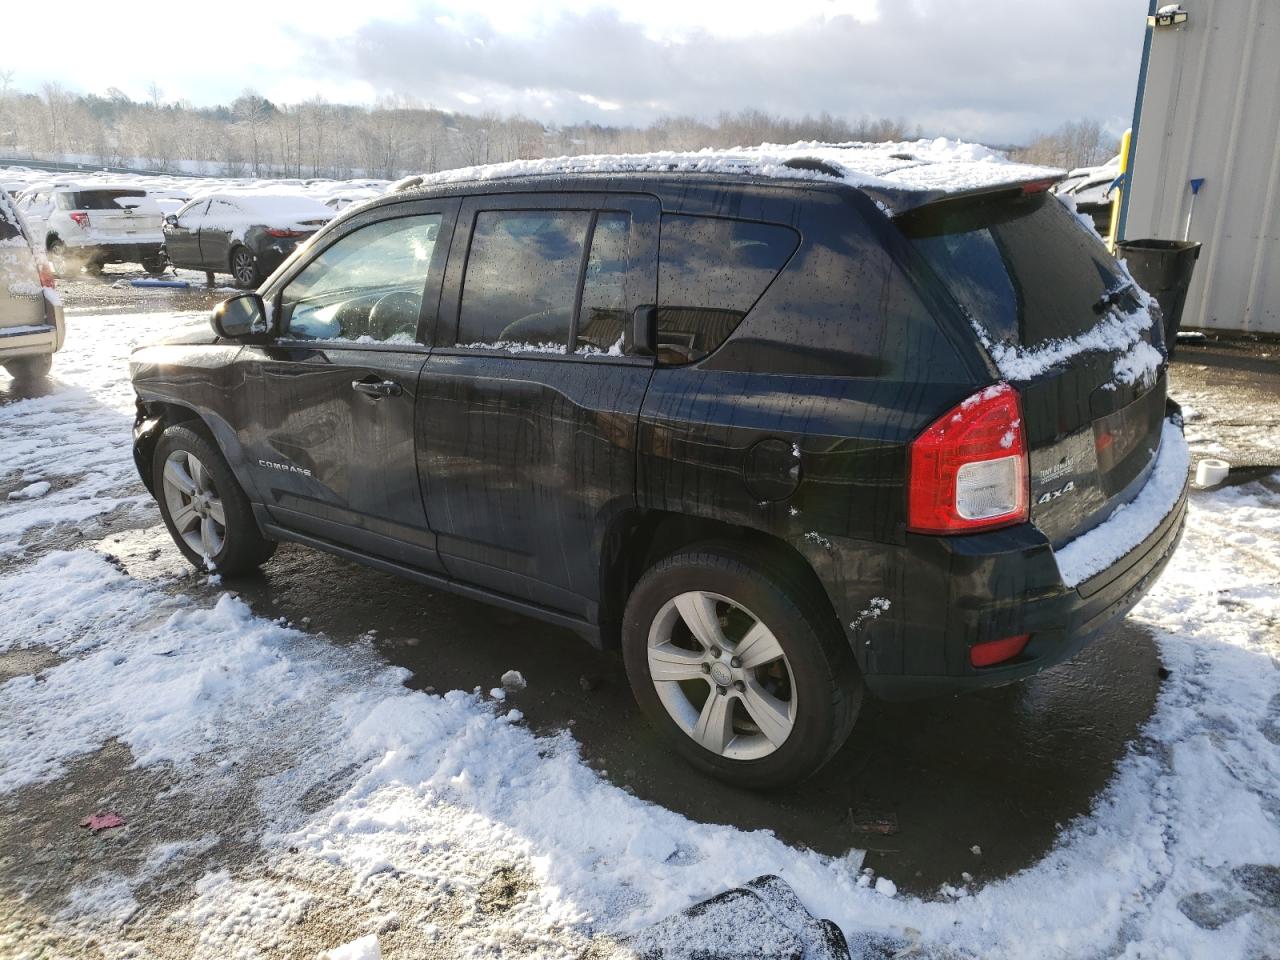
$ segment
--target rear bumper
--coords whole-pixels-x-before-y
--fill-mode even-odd
[[[957,566],[970,570],[961,582],[1010,583],[1023,584],[1030,595],[1021,600],[999,601],[990,594],[954,596],[955,610],[947,616],[942,641],[948,673],[940,675],[867,674],[868,688],[884,699],[905,700],[1013,683],[1073,657],[1091,642],[1108,633],[1147,593],[1167,564],[1181,539],[1187,511],[1186,486],[1175,507],[1142,543],[1094,578],[1071,589],[1062,584],[1037,588],[1021,577],[1015,568],[1029,562],[1025,549],[994,549],[989,552],[967,550],[965,557],[952,556]],[[992,667],[974,668],[968,661],[969,649],[976,643],[1030,633],[1028,645],[1014,661]]]
[[[905,545],[895,549],[882,577],[881,612],[869,614],[868,595],[837,602],[870,690],[882,698],[903,700],[1006,684],[1065,661],[1113,627],[1142,599],[1162,572],[1180,541],[1187,513],[1187,451],[1177,420],[1172,420],[1153,471],[1126,510],[1102,526],[1055,551],[1045,536],[1030,523],[984,534],[950,537],[907,535]],[[1016,659],[994,666],[975,669],[969,659],[974,644],[1030,634],[1026,647]],[[844,612],[868,607],[850,621]]]
[[[300,241],[292,238],[265,238],[259,242],[255,252],[261,276],[266,276],[275,271],[296,249]]]
[[[65,338],[65,325],[63,309],[60,303],[55,303],[46,298],[44,303],[45,323],[12,327],[0,327],[0,361],[30,356],[52,354],[61,349]]]

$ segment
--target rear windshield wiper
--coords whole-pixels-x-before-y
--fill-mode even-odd
[[[1124,295],[1136,289],[1136,284],[1131,280],[1124,280],[1120,285],[1112,289],[1108,289],[1092,306],[1093,311],[1100,316],[1120,301]]]

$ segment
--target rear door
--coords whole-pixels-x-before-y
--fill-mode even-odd
[[[1140,290],[1095,234],[1052,194],[1015,192],[983,199],[943,202],[899,216],[898,222],[927,266],[922,271],[946,287],[1006,378],[1021,391],[1029,448],[1031,519],[1057,547],[1102,522],[1116,507],[1132,498],[1148,476],[1159,447],[1166,397],[1166,366],[1158,305]]]
[[[164,232],[166,250],[171,261],[175,266],[190,269],[204,269],[204,264],[200,253],[199,240],[199,229],[204,215],[210,204],[210,200],[197,200],[189,204],[177,213],[177,223],[166,226]]]
[[[597,614],[600,546],[615,517],[635,503],[637,418],[655,361],[639,354],[632,342],[633,317],[655,304],[658,201],[648,196],[523,194],[479,197],[463,203],[432,353],[419,385],[419,459],[427,506],[445,567],[453,577],[591,621]]]
[[[238,361],[246,373],[239,427],[258,497],[275,523],[308,535],[427,570],[439,570],[434,541],[423,506],[415,458],[415,407],[420,372],[429,352],[418,333],[424,321],[434,319],[457,200],[412,202],[371,211],[328,236],[316,254],[292,269],[272,298],[278,335],[268,344],[246,346]]]

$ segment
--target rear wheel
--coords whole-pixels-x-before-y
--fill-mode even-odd
[[[190,562],[199,568],[233,576],[250,572],[274,554],[276,544],[262,537],[253,516],[250,505],[225,460],[205,431],[185,424],[167,427],[156,445],[153,457],[153,487],[167,527],[179,549]]]
[[[772,556],[724,542],[688,549],[659,562],[642,577],[629,599],[624,617],[623,654],[632,691],[649,720],[687,760],[711,775],[740,786],[762,789],[797,782],[817,771],[847,739],[861,704],[863,684],[849,649],[824,599],[812,584]]]
[[[243,246],[238,246],[231,252],[230,263],[231,271],[234,282],[237,287],[243,289],[249,289],[257,287],[261,281],[256,258],[250,250]]]
[[[20,381],[31,381],[44,379],[50,374],[52,363],[52,354],[23,357],[5,361],[5,367],[13,378]]]

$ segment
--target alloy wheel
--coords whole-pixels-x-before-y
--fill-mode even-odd
[[[239,249],[233,258],[233,275],[238,283],[246,287],[253,285],[256,278],[256,268],[253,255],[247,250]]]
[[[677,595],[662,606],[650,627],[647,653],[650,676],[659,698],[669,715],[687,735],[713,754],[732,760],[755,760],[770,755],[785,742],[795,726],[797,704],[796,687],[789,662],[777,637],[758,617],[728,597],[703,591],[692,591]]]
[[[186,450],[174,450],[166,460],[162,476],[163,490],[169,515],[178,534],[191,549],[210,561],[222,551],[226,537],[226,519],[224,507],[208,470],[198,457]]]

